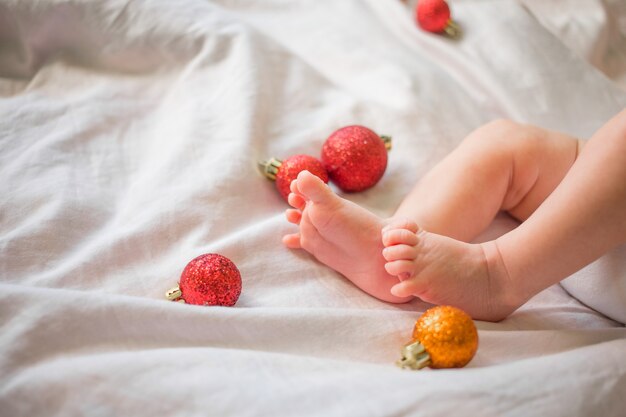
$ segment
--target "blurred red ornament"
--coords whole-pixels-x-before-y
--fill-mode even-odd
[[[353,192],[365,190],[373,186],[380,180],[384,173],[387,165],[387,152],[391,147],[391,138],[386,136],[378,136],[375,132],[365,127],[356,125],[342,128],[331,134],[324,144],[322,150],[322,162],[327,171],[330,178],[338,187],[347,192]]]
[[[445,0],[419,0],[416,9],[416,18],[417,22],[421,28],[427,31],[435,33],[440,33],[444,32],[452,37],[456,37],[460,35],[460,28],[451,18],[451,14],[450,9]]]
[[[235,264],[227,258],[221,255],[212,253],[198,256],[188,263],[181,275],[179,285],[166,293],[166,297],[173,301],[179,301],[191,304],[211,306],[233,306],[237,301],[242,289],[241,275]]]
[[[271,180],[275,180],[277,189],[281,195],[286,201],[290,192],[290,184],[302,170],[307,170],[321,179],[328,184],[329,177],[327,171],[319,160],[312,156],[302,154],[292,156],[282,161],[275,158],[265,161],[259,163],[264,175]]]

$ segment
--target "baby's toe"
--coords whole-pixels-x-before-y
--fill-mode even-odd
[[[297,189],[304,199],[313,201],[314,203],[329,204],[337,203],[338,198],[335,194],[322,179],[305,170],[299,173],[297,179]]]
[[[300,224],[301,218],[302,218],[302,214],[299,210],[293,209],[287,209],[285,213],[286,218],[289,222],[297,225]]]
[[[383,251],[383,256],[387,261],[406,260],[414,260],[417,256],[417,251],[415,247],[403,244],[386,247]]]
[[[414,270],[414,265],[413,261],[405,260],[398,260],[394,261],[385,263],[385,270],[391,275],[397,276],[401,276],[405,279],[411,276]]]
[[[393,286],[390,291],[394,296],[400,297],[415,296],[419,296],[421,290],[422,290],[418,283],[414,280],[407,280],[399,283]]]
[[[418,243],[418,239],[416,233],[406,229],[391,229],[393,230],[384,231],[382,235],[382,240],[385,247],[395,245],[402,244],[410,246],[414,246]]]
[[[306,203],[304,199],[299,195],[292,192],[288,196],[288,203],[293,207],[297,209],[302,210],[304,209]]]
[[[299,191],[297,185],[297,179],[293,179],[290,183],[290,187],[289,187],[291,192],[297,194],[299,194]]]
[[[383,233],[390,230],[395,229],[406,229],[414,233],[417,233],[420,227],[413,221],[407,218],[395,218],[390,221],[382,230]]]
[[[301,248],[300,237],[301,237],[299,233],[295,233],[297,234],[290,234],[283,236],[282,241],[285,246],[292,249],[299,249]]]

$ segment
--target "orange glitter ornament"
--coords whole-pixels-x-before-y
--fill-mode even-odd
[[[474,356],[478,347],[478,332],[470,316],[460,309],[449,306],[437,306],[428,310],[416,321],[413,332],[413,341],[402,348],[402,359],[398,361],[397,365],[403,368],[418,369],[428,366],[432,368],[459,368],[465,366]]]

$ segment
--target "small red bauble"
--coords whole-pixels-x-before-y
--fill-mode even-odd
[[[419,0],[417,6],[416,12],[417,22],[424,30],[437,33],[443,31],[450,19],[450,10],[448,4],[443,0]]]
[[[275,180],[277,189],[283,198],[287,201],[290,190],[290,185],[293,180],[297,178],[298,174],[302,171],[307,170],[321,179],[328,184],[329,177],[327,171],[319,160],[314,157],[309,155],[299,154],[290,157],[282,161],[272,157],[269,161],[261,162],[260,164],[266,177],[270,179]]]
[[[235,264],[227,258],[218,254],[211,253],[198,256],[188,263],[181,275],[179,285],[166,293],[166,297],[171,300],[180,301],[191,304],[210,306],[233,306],[238,299],[242,288],[241,275]]]
[[[390,144],[391,138],[387,137],[379,137],[375,132],[365,127],[356,125],[342,128],[332,133],[323,145],[321,158],[330,178],[338,187],[347,192],[353,192],[365,190],[373,186],[380,180],[384,173],[387,165],[387,148]]]
[[[419,26],[423,29],[430,32],[438,33],[444,32],[453,37],[460,35],[460,29],[451,19],[451,13],[448,4],[443,0],[419,0],[416,9],[416,19]]]

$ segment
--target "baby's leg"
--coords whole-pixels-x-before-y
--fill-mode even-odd
[[[467,241],[472,239],[490,223],[498,210],[503,209],[520,219],[528,217],[558,183],[576,157],[579,142],[564,135],[506,122],[495,122],[475,132],[455,151],[421,181],[398,210],[398,215],[418,221],[423,228],[416,235],[417,225],[408,220],[396,221],[381,239],[380,231],[388,222],[333,194],[324,184],[305,171],[293,183],[289,202],[295,209],[286,211],[288,220],[300,226],[300,233],[284,236],[283,241],[288,247],[305,249],[322,262],[341,273],[366,292],[387,301],[402,302],[416,295],[429,302],[451,304],[466,309],[473,317],[491,320],[502,319],[519,305],[519,300],[512,296],[503,263],[488,261],[499,258],[495,244],[473,245],[443,235]],[[405,279],[408,272],[414,277],[399,284],[396,276]],[[383,256],[383,242],[387,247]]]
[[[593,135],[564,175],[558,175],[562,170],[554,167],[568,167],[567,160],[573,161],[580,147],[572,139],[558,153],[549,153],[552,139],[546,142],[547,160],[541,153],[542,144],[532,145],[529,150],[523,145],[516,148],[507,191],[499,194],[503,197],[501,206],[520,219],[528,218],[522,225],[494,241],[476,245],[483,249],[487,275],[482,278],[480,269],[473,273],[463,266],[453,269],[438,262],[423,261],[423,253],[437,251],[437,240],[441,240],[441,236],[422,231],[409,240],[411,233],[402,227],[386,230],[383,238],[387,247],[383,252],[389,261],[385,268],[391,273],[398,275],[403,281],[392,288],[392,293],[399,296],[414,294],[432,302],[441,303],[451,301],[460,307],[477,307],[459,298],[459,292],[466,290],[473,293],[475,282],[482,291],[496,289],[495,298],[489,297],[491,311],[469,310],[473,316],[493,319],[505,315],[543,289],[560,281],[619,245],[626,243],[626,122],[625,109]],[[531,181],[523,181],[521,197],[514,198],[520,161],[526,161],[522,173]],[[417,215],[426,216],[419,221],[427,223],[429,213],[418,210]],[[450,226],[435,222],[433,228]],[[478,218],[484,220],[488,217],[479,211]],[[465,230],[465,238],[473,234]],[[558,142],[563,141],[557,137],[552,137]],[[569,141],[564,137],[564,146]],[[506,289],[499,294],[497,289]]]
[[[472,240],[488,226],[499,211],[506,211],[519,220],[526,220],[558,185],[575,161],[581,142],[565,134],[502,120],[490,123],[473,132],[450,154],[421,179],[399,207],[394,217],[407,218],[415,221],[424,230],[468,242]]]
[[[417,224],[403,220],[394,221],[383,229],[384,255],[388,262],[385,267],[390,274],[397,275],[402,282],[392,287],[392,293],[397,296],[415,295],[426,301],[438,304],[450,304],[463,308],[475,318],[497,320],[506,317],[528,298],[515,290],[519,287],[510,277],[495,242],[488,242],[480,245],[464,243],[473,239],[491,222],[498,211],[504,210],[520,220],[526,220],[560,183],[576,159],[580,146],[577,139],[558,133],[505,121],[498,121],[487,125],[474,132],[454,151],[421,180],[399,208],[396,217],[415,219]],[[419,233],[412,233],[406,226],[415,229],[418,223],[420,227]]]
[[[626,243],[626,110],[623,110],[593,135],[587,143],[575,163],[557,188],[525,223],[496,241],[510,277],[517,285],[517,290],[527,298],[547,287],[565,278],[617,246]]]

